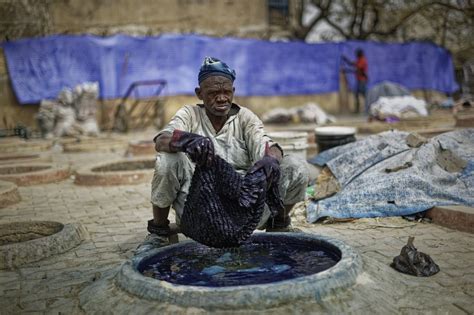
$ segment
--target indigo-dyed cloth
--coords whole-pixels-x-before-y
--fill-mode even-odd
[[[459,205],[474,206],[474,129],[471,128],[442,134],[432,138],[420,147],[412,148],[408,146],[405,139],[408,133],[397,131],[389,131],[325,151],[312,161],[319,165],[326,165],[331,171],[342,188],[339,192],[328,198],[311,202],[307,208],[307,221],[314,222],[322,217],[355,218],[409,215],[429,209],[435,206],[450,205]],[[465,167],[457,171],[447,170],[443,164],[444,155],[448,150],[455,156],[464,161]],[[400,169],[392,173],[385,170]]]
[[[151,190],[151,203],[161,208],[172,206],[176,213],[176,221],[179,225],[183,212],[185,203],[191,184],[192,177],[194,173],[195,164],[189,159],[187,155],[181,152],[175,153],[169,153],[163,152],[158,154],[155,166],[154,176],[152,181]],[[280,164],[281,176],[278,184],[280,196],[283,201],[284,205],[291,205],[304,200],[308,181],[308,170],[305,161],[298,156],[290,155],[285,155]],[[263,214],[258,226],[259,228],[263,227],[269,217],[270,212],[265,205],[266,209]]]
[[[272,170],[272,175],[268,176],[263,168],[253,168],[244,176],[240,175],[225,160],[215,155],[214,162],[209,166],[196,166],[187,198],[185,203],[180,225],[183,234],[202,244],[213,247],[236,247],[246,241],[257,227],[264,212],[266,203],[269,207],[271,216],[275,216],[284,207],[279,195],[278,184],[280,173],[279,168]]]

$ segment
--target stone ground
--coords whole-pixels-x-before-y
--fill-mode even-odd
[[[306,232],[331,236],[342,240],[355,248],[362,256],[365,272],[360,276],[356,285],[339,298],[320,301],[300,301],[269,310],[264,313],[310,313],[315,312],[364,314],[369,312],[382,313],[393,313],[474,314],[474,234],[460,232],[428,223],[407,221],[400,218],[364,219],[351,222],[327,224],[307,224],[304,220],[303,205],[295,215],[295,225]],[[146,237],[146,221],[151,218],[151,207],[149,202],[150,184],[105,187],[79,186],[73,184],[73,177],[61,182],[18,188],[23,201],[0,210],[0,223],[33,220],[48,220],[68,223],[81,222],[90,233],[90,239],[68,252],[11,270],[0,270],[0,314],[85,314],[80,304],[79,294],[83,289],[108,277],[123,262],[133,255],[133,251]],[[398,255],[409,236],[415,236],[415,247],[430,255],[440,267],[441,271],[432,277],[419,278],[399,273],[389,266],[394,256]],[[74,169],[89,163],[95,163],[123,156],[123,152],[107,153],[66,153],[54,152],[53,161],[63,164],[70,163]],[[205,310],[171,307],[160,310],[176,313],[205,313]],[[124,313],[124,310],[96,306],[100,313]],[[128,304],[151,305],[149,301],[142,303],[129,295],[125,297]],[[139,308],[132,309],[131,313],[144,313],[151,309]],[[250,311],[239,311],[244,315]]]

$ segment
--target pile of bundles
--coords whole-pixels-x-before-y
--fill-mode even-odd
[[[400,119],[417,117],[422,116],[428,116],[427,104],[424,100],[418,99],[412,96],[393,96],[389,97],[381,97],[375,102],[371,104],[370,111],[371,116],[376,117],[381,120],[394,119],[392,118]]]
[[[391,121],[396,121],[407,118],[423,116],[428,116],[427,105],[425,101],[413,97],[407,88],[397,83],[388,81],[384,81],[370,88],[366,96],[366,102],[369,106],[371,116],[380,120]]]
[[[59,94],[57,100],[42,100],[39,111],[36,116],[42,135],[46,138],[66,136],[74,136],[81,135],[96,136],[100,133],[96,118],[98,93],[99,93],[98,82],[86,82],[76,86],[72,89],[68,88],[64,88]]]
[[[318,125],[323,125],[327,123],[336,121],[335,117],[327,114],[318,104],[314,103],[308,103],[302,106],[288,109],[282,108],[276,108],[266,113],[262,116],[262,121],[265,123],[287,123],[291,122],[296,123],[315,123]]]

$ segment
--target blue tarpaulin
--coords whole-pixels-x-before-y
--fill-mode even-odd
[[[213,56],[223,60],[237,71],[236,94],[241,96],[315,94],[339,91],[339,72],[341,64],[341,53],[353,59],[355,49],[362,48],[366,53],[369,65],[369,86],[385,80],[399,83],[411,89],[432,89],[444,92],[452,92],[457,90],[451,56],[447,51],[435,45],[427,43],[390,44],[352,41],[339,43],[307,44],[302,42],[272,42],[250,39],[220,38],[192,35],[165,35],[153,37],[134,37],[123,35],[100,37],[90,35],[78,36],[61,35],[42,38],[24,39],[3,43],[9,74],[15,92],[20,103],[36,103],[43,99],[54,99],[61,89],[87,81],[99,81],[101,98],[121,98],[131,83],[142,80],[165,79],[168,83],[165,93],[169,95],[192,94],[197,83],[197,73],[204,56]]]

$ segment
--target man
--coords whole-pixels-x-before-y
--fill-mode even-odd
[[[368,78],[368,64],[362,49],[356,49],[356,58],[357,58],[355,62],[351,62],[348,58],[344,57],[345,60],[354,67],[355,74],[356,78],[355,103],[355,113],[359,113],[360,104],[359,99],[360,94],[365,98],[366,94],[366,90]],[[368,106],[366,101],[365,103],[365,113],[368,114],[369,110]]]
[[[202,104],[184,106],[175,115],[168,124],[155,138],[155,147],[158,154],[152,186],[151,200],[153,207],[153,219],[148,222],[148,231],[161,236],[167,236],[176,232],[170,229],[168,217],[171,205],[176,212],[178,224],[182,214],[195,166],[186,154],[193,155],[194,161],[198,155],[197,163],[207,164],[217,154],[232,166],[238,172],[243,174],[264,156],[266,143],[270,146],[268,155],[275,159],[281,170],[279,189],[285,207],[276,217],[267,221],[269,212],[261,219],[260,228],[266,225],[267,231],[287,231],[292,229],[289,213],[295,203],[303,200],[308,179],[305,162],[293,156],[284,156],[281,148],[266,135],[261,121],[249,110],[232,102],[235,89],[233,85],[236,76],[235,71],[216,58],[206,57],[198,75],[199,86],[194,92]],[[173,146],[172,136],[175,129],[203,136],[179,153]]]

